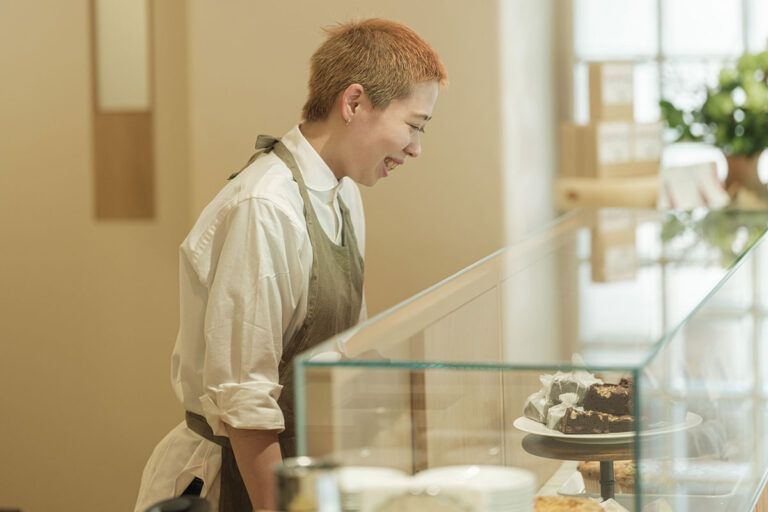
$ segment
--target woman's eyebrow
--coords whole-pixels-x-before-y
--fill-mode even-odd
[[[432,116],[424,114],[414,112],[413,115],[416,117],[422,118],[425,120],[423,121],[428,121],[432,119]]]

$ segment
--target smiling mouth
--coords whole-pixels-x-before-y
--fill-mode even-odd
[[[396,167],[400,164],[399,163],[393,159],[387,157],[384,162],[387,171],[391,171]]]

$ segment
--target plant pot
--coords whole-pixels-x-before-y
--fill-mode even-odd
[[[725,187],[729,193],[733,196],[737,195],[740,189],[746,189],[755,194],[762,199],[768,199],[768,189],[758,176],[758,162],[760,154],[751,156],[741,155],[732,155],[726,157],[728,170],[725,182]]]

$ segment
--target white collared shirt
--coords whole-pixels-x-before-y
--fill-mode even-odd
[[[278,367],[283,347],[301,326],[305,317],[309,277],[313,252],[306,227],[301,196],[289,169],[273,152],[256,160],[225,186],[203,212],[180,248],[181,286],[181,323],[172,359],[173,388],[187,410],[204,415],[216,435],[226,435],[222,421],[237,428],[280,430],[284,428],[282,414],[277,404],[281,388],[278,382]],[[324,230],[333,241],[340,242],[342,222],[338,200],[339,194],[348,208],[360,247],[364,247],[364,224],[362,204],[357,186],[348,177],[339,181],[296,126],[281,139],[296,160],[305,182],[312,205]]]
[[[283,347],[301,326],[306,315],[308,285],[313,253],[303,213],[304,204],[290,170],[273,152],[256,160],[226,185],[204,210],[180,248],[180,326],[172,357],[172,385],[185,410],[204,415],[216,435],[227,435],[223,423],[246,429],[280,430],[284,428],[283,416],[277,403],[281,388],[278,382],[278,367]],[[204,480],[203,493],[217,510],[221,452],[218,446],[195,435],[182,422],[155,449],[145,468],[136,509],[142,511],[155,502],[181,493],[195,475]],[[348,178],[339,181],[296,126],[281,139],[297,161],[319,222],[330,239],[340,242],[342,222],[338,200],[339,195],[349,210],[359,247],[363,251],[365,238],[362,202],[357,185]],[[365,316],[364,302],[360,318]]]

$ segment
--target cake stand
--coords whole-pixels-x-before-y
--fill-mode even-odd
[[[614,461],[632,459],[634,454],[634,442],[599,444],[584,444],[560,441],[553,438],[528,433],[522,440],[523,449],[530,454],[546,458],[562,460],[587,460],[600,461],[600,483],[601,497],[605,500],[614,498],[615,481],[614,476]]]

